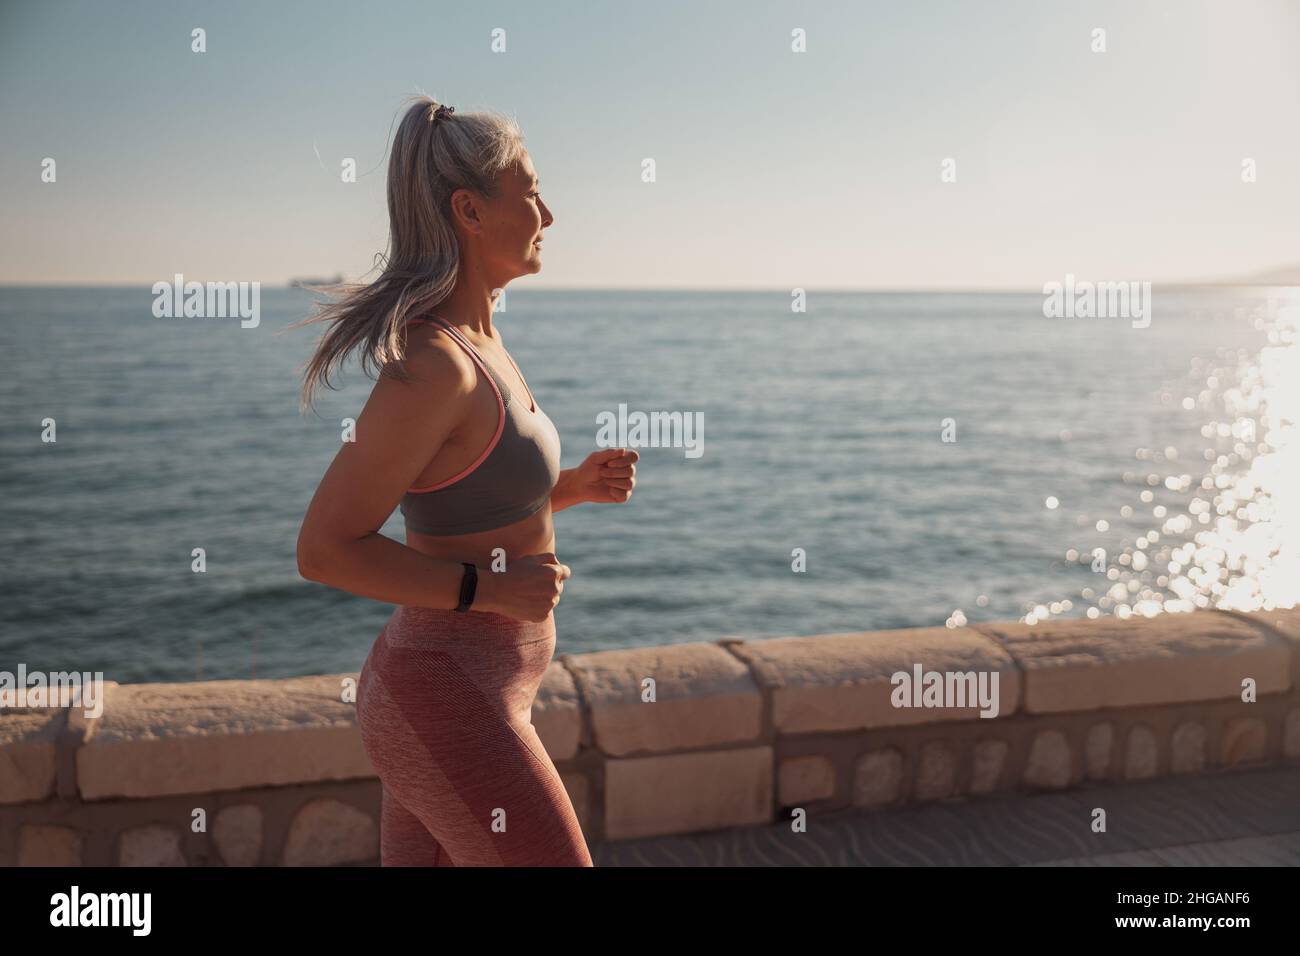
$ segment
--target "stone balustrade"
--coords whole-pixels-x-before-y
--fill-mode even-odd
[[[1135,619],[1065,620],[1029,625],[995,622],[962,627],[668,645],[556,657],[534,705],[533,721],[570,794],[590,843],[774,823],[796,813],[872,812],[911,804],[1082,787],[1091,783],[1218,771],[1300,758],[1300,608],[1249,613],[1206,611]],[[362,746],[351,696],[356,674],[286,679],[105,686],[102,714],[90,718],[74,707],[0,709],[0,865],[320,865],[377,863],[380,787]],[[962,688],[961,674],[996,689],[996,715],[973,699],[940,694]],[[939,674],[933,698],[901,688],[895,674]]]

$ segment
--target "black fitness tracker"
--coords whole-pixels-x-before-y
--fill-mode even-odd
[[[477,567],[471,563],[463,563],[465,571],[461,584],[459,599],[461,603],[454,609],[459,612],[467,612],[475,596],[477,583]]]

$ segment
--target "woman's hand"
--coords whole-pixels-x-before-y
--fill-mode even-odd
[[[568,475],[568,497],[570,503],[623,503],[629,499],[635,485],[635,464],[639,459],[639,453],[633,449],[615,448],[595,451]]]
[[[560,563],[553,551],[512,559],[504,572],[479,571],[475,597],[470,609],[497,613],[520,620],[535,622],[545,621],[559,601],[564,581],[571,576],[571,568]]]

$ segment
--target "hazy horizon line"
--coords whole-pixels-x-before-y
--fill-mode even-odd
[[[523,288],[515,291],[542,292],[607,292],[778,293],[789,294],[794,287],[820,293],[873,294],[970,294],[974,293],[1043,294],[1041,287],[1010,286],[696,286],[546,285]],[[1245,280],[1196,281],[1169,281],[1149,280],[1153,288],[1177,289],[1232,288],[1300,288],[1300,282],[1256,282]],[[0,282],[0,289],[60,289],[109,290],[151,288],[159,279],[149,281],[104,283],[95,282],[29,283]],[[260,286],[277,290],[300,289],[299,280],[287,282],[264,282],[260,280],[243,280],[259,282]],[[1126,282],[1147,280],[1083,280],[1089,282]],[[240,280],[193,280],[223,282]]]

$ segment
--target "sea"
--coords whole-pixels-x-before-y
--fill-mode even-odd
[[[1044,293],[707,291],[509,290],[495,321],[535,395],[561,433],[565,469],[597,450],[611,416],[658,413],[699,426],[692,438],[668,428],[639,448],[636,490],[628,503],[578,506],[556,514],[557,554],[573,571],[556,612],[558,655],[646,645],[1081,617],[1134,617],[1212,608],[1292,607],[1300,590],[1300,288],[1154,288],[1147,318],[1049,316]],[[156,316],[150,287],[0,288],[0,670],[99,672],[115,682],[174,682],[356,672],[394,607],[300,578],[294,543],[308,503],[373,384],[353,362],[311,413],[299,410],[301,372],[322,327],[286,328],[311,313],[312,296],[298,288],[262,288],[257,320]],[[381,531],[402,541],[397,511]]]

